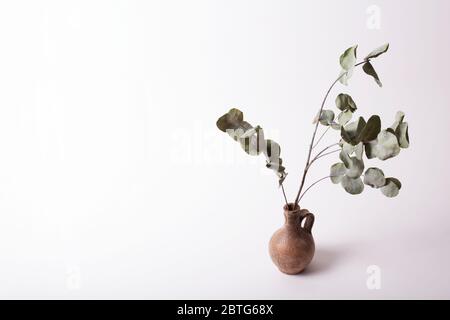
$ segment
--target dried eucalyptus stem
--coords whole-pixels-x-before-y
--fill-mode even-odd
[[[300,199],[301,193],[303,189],[308,171],[310,167],[310,163],[312,151],[315,145],[314,143],[320,121],[316,121],[311,141],[309,148],[307,159],[303,173],[299,189],[294,203],[298,204]],[[342,78],[348,74],[348,71],[341,74],[331,85],[327,91],[325,95],[318,113],[318,116],[320,116],[324,108],[327,99],[330,93],[333,88]],[[356,67],[367,62],[365,61],[353,65]],[[320,139],[324,138],[322,135]]]
[[[313,149],[316,148],[322,139],[324,137],[331,127],[329,126],[322,134],[314,145],[313,148]]]
[[[298,204],[307,192],[321,181],[329,178],[333,184],[340,184],[347,193],[354,195],[362,193],[365,185],[379,190],[387,197],[394,197],[398,195],[401,188],[401,182],[393,177],[385,176],[381,169],[373,167],[365,168],[364,156],[368,159],[376,158],[383,161],[397,156],[401,150],[409,147],[408,123],[404,121],[405,114],[400,111],[396,113],[395,121],[389,128],[381,129],[381,118],[377,115],[372,115],[367,121],[361,116],[355,121],[351,121],[354,113],[358,108],[352,97],[346,93],[340,93],[335,100],[336,107],[341,111],[336,117],[334,110],[324,110],[325,105],[332,90],[339,81],[346,86],[356,67],[362,65],[362,70],[374,79],[378,86],[383,87],[380,79],[371,61],[388,51],[389,44],[384,44],[368,54],[361,62],[357,63],[357,46],[350,47],[341,55],[339,61],[342,69],[340,75],[329,87],[322,101],[314,123],[314,128],[307,155],[306,161],[297,194],[293,204]],[[252,156],[264,155],[266,162],[266,167],[275,173],[286,205],[290,205],[283,184],[287,174],[286,169],[280,156],[281,150],[279,144],[272,140],[265,138],[263,129],[259,126],[253,126],[248,122],[244,120],[243,112],[234,107],[216,121],[217,127],[236,141],[246,153]],[[310,168],[317,160],[338,152],[340,162],[331,165],[329,175],[313,183],[304,190],[307,176]],[[313,151],[323,140],[331,128],[340,132],[339,142],[330,145],[313,155]],[[318,130],[319,124],[328,127],[318,136]]]
[[[320,182],[324,180],[332,177],[335,177],[330,175],[325,177],[324,177],[316,181],[309,186],[301,195],[299,199],[300,201],[307,192],[308,191],[314,186]]]
[[[283,184],[282,182],[280,185],[280,187],[281,187],[284,198],[286,205],[287,206],[289,206],[285,191]]]

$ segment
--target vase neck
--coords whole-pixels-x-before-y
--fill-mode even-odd
[[[289,204],[289,206],[285,206],[284,208],[284,212],[285,222],[286,226],[289,227],[297,228],[300,223],[301,211],[300,207],[297,205]]]

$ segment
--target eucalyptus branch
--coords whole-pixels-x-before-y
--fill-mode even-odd
[[[283,184],[281,182],[281,187],[285,202],[287,206],[289,206],[285,191]]]
[[[308,191],[314,186],[320,182],[328,178],[335,177],[336,176],[331,176],[327,176],[320,179],[311,184],[301,195],[299,199],[299,202],[307,192]]]
[[[319,123],[319,121],[317,121],[315,125],[314,131],[313,134],[309,148],[307,159],[303,173],[300,186],[294,203],[297,204],[299,201],[300,196],[304,185],[310,162],[312,150],[314,145],[314,142],[316,135]],[[320,116],[324,107],[327,98],[329,94],[334,86],[346,73],[343,73],[335,80],[329,88],[323,100],[320,108],[318,114],[320,118]]]
[[[361,62],[357,62],[357,45],[348,48],[340,55],[339,60],[341,71],[338,77],[331,83],[324,96],[313,125],[313,132],[308,147],[306,160],[301,177],[299,187],[293,204],[298,205],[300,201],[311,188],[320,182],[330,177],[335,185],[339,182],[346,192],[353,195],[362,193],[365,185],[380,189],[383,195],[390,197],[397,196],[402,186],[400,181],[393,177],[386,177],[381,169],[373,167],[369,168],[364,172],[365,167],[363,160],[364,155],[369,159],[376,158],[383,161],[397,156],[401,150],[409,147],[408,123],[404,121],[405,114],[399,110],[396,115],[394,124],[388,128],[382,130],[380,116],[374,114],[366,121],[363,117],[351,122],[354,113],[358,108],[352,97],[346,93],[340,93],[335,100],[335,106],[342,112],[336,117],[335,111],[324,108],[332,91],[338,82],[347,85],[355,68],[361,65],[365,74],[373,78],[378,86],[382,88],[382,83],[371,61],[388,51],[389,44],[387,43],[370,52]],[[289,205],[283,182],[287,175],[286,169],[280,156],[280,145],[272,139],[266,139],[262,126],[253,126],[245,120],[243,112],[233,107],[216,121],[216,125],[220,131],[228,134],[248,154],[253,156],[264,155],[266,159],[266,167],[274,172],[278,179],[278,185],[281,189],[285,204]],[[322,178],[308,186],[306,184],[308,173],[312,166],[317,160],[337,152],[349,148],[340,154],[341,161],[331,166],[329,176]],[[340,129],[341,143],[334,143],[322,149],[324,138],[331,129]],[[319,131],[319,126],[323,124],[324,128]],[[355,157],[351,156],[355,152]]]
[[[315,126],[310,145],[307,159],[303,173],[300,186],[294,203],[297,204],[299,203],[301,193],[303,189],[308,171],[310,164],[311,156],[318,128],[320,121],[315,122]],[[327,91],[324,97],[320,108],[318,114],[320,118],[320,114],[321,115],[327,99],[331,91],[335,85],[339,82],[341,78],[348,74],[348,72],[343,72],[331,85]],[[355,67],[365,63],[369,61],[370,60],[365,60],[365,61],[355,64]]]
[[[318,140],[313,147],[313,149],[319,144],[323,137],[324,137],[331,127],[332,126],[328,126],[327,128],[322,134],[319,138]]]
[[[323,154],[315,158],[317,159],[314,160],[317,160],[321,158],[334,153],[339,152],[342,150],[340,149],[336,149],[338,150],[334,150]]]
[[[308,171],[309,169],[315,161],[322,157],[327,155],[330,154],[340,151],[340,149],[336,150],[327,153],[323,153],[334,146],[336,146],[340,144],[336,143],[325,148],[316,155],[310,162],[308,166]]]
[[[335,146],[339,146],[339,143],[335,143],[333,144],[332,144],[326,147],[319,152],[315,157],[315,158],[320,156],[321,155],[326,151],[331,148]],[[313,159],[314,161],[314,158]]]
[[[337,152],[340,152],[341,150],[342,149],[338,149],[336,150],[330,151],[328,152],[315,157],[310,163],[310,166],[317,160],[328,155],[333,154]]]

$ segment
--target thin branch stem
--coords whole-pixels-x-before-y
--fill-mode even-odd
[[[301,195],[299,199],[299,202],[307,192],[309,190],[314,186],[320,182],[328,178],[335,177],[333,176],[327,176],[325,177],[324,177],[316,181],[309,186]]]
[[[300,186],[294,203],[297,204],[299,203],[300,197],[303,189],[310,164],[311,156],[318,128],[319,122],[318,120],[315,125],[314,130],[309,148],[307,159],[303,173]],[[324,97],[320,108],[318,114],[320,116],[322,112],[327,99],[330,93],[333,88],[339,81],[343,76],[347,74],[347,72],[344,72],[333,82],[327,91]],[[361,62],[356,64],[355,63],[355,67],[370,61],[371,60],[365,60]]]
[[[368,59],[363,61],[362,61],[354,65],[356,66],[353,67],[356,67],[360,65],[367,63],[365,62],[369,62],[372,60]]]
[[[317,141],[313,147],[313,149],[317,146],[325,135],[329,130],[331,127],[332,126],[328,126],[327,128],[322,134]]]
[[[339,143],[335,143],[333,144],[332,144],[326,147],[319,152],[315,157],[315,158],[320,156],[321,155],[326,151],[331,148],[335,146],[339,146]],[[314,161],[314,158],[313,159]]]
[[[309,171],[309,169],[315,161],[321,157],[322,157],[323,153],[329,149],[335,146],[338,146],[339,144],[340,143],[337,143],[330,145],[326,147],[318,153],[315,157],[311,159],[307,168]]]
[[[285,201],[286,205],[289,206],[288,203],[288,202],[285,191],[283,184],[281,184],[281,187],[282,191]]]
[[[342,150],[340,149],[336,149],[338,150],[334,150],[323,154],[317,157],[316,160],[320,159],[321,158],[334,153],[339,152]]]
[[[300,199],[299,199],[300,201],[307,192],[309,190],[314,186],[320,182],[328,178],[336,177],[338,176],[329,175],[331,176],[327,176],[322,178],[318,180],[312,184],[304,191],[300,197]],[[363,177],[364,177],[364,175],[360,175]],[[336,150],[339,151],[341,150]]]
[[[319,156],[318,156],[316,160],[326,156],[330,154],[335,153],[341,151],[341,149],[335,149],[337,150],[329,151],[326,153],[322,154]]]
[[[311,158],[311,154],[317,132],[319,121],[317,121],[315,125],[314,131],[312,137],[308,153],[308,155],[303,174],[299,190],[298,192],[294,203],[297,204],[299,201],[300,196],[305,183],[306,176],[308,171]],[[338,77],[332,84],[327,91],[327,92],[323,100],[320,108],[318,113],[319,115],[321,114],[328,96],[335,84],[346,74],[344,73]]]

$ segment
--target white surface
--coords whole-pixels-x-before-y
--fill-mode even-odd
[[[375,1],[380,9],[381,29],[373,30],[366,27],[368,1],[227,1],[2,1],[0,5],[0,271],[0,298],[270,298],[279,299],[340,298],[450,298],[449,153],[449,54],[449,1]],[[289,177],[286,182],[289,198],[294,198],[312,129],[311,121],[329,84],[338,73],[338,55],[346,48],[358,42],[361,55],[389,40],[391,51],[374,63],[385,86],[381,89],[359,70],[348,88],[339,87],[332,93],[329,107],[339,90],[351,93],[359,107],[358,115],[381,114],[385,126],[390,125],[398,108],[406,112],[413,146],[389,162],[380,164],[386,173],[398,177],[404,186],[399,197],[390,201],[374,189],[354,198],[327,181],[306,196],[304,205],[316,214],[315,234],[317,253],[307,273],[297,276],[284,276],[273,267],[266,249],[271,235],[282,223],[282,198],[274,177],[259,161],[245,155],[234,142],[215,128],[216,118],[235,105],[242,109],[250,123],[263,125],[267,135],[280,142]],[[376,264],[381,270],[381,290],[368,290],[366,268]],[[323,161],[313,170],[311,180],[324,176],[335,157]]]

